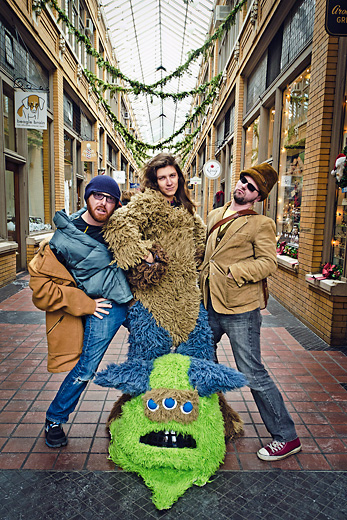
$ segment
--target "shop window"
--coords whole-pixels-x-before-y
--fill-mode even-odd
[[[15,63],[14,62],[14,55],[13,40],[12,36],[7,33],[5,33],[5,57],[7,64],[11,66],[12,67],[14,67]]]
[[[66,134],[64,134],[64,172],[65,176],[64,181],[64,190],[65,204],[64,206],[67,214],[71,214],[73,211],[73,195],[72,197],[73,189],[73,139]]]
[[[68,125],[68,126],[72,128],[73,124],[73,104],[71,100],[67,98],[68,97],[64,94],[63,108],[64,110],[64,123]]]
[[[235,104],[233,104],[227,111],[225,116],[224,125],[224,138],[226,139],[229,135],[233,133],[234,129],[234,122]]]
[[[50,219],[49,182],[49,162],[48,158],[49,144],[48,140],[49,132],[32,129],[27,129],[28,147],[28,176],[29,180],[28,184],[29,190],[29,231],[33,232],[51,229]]]
[[[267,89],[278,76],[280,72],[281,56],[282,45],[283,33],[283,27],[282,25],[272,40],[268,48],[267,70],[266,77],[266,87]]]
[[[9,240],[17,241],[16,224],[17,224],[16,213],[16,203],[15,192],[16,194],[15,185],[15,173],[9,170],[5,170],[5,185],[6,199],[7,221],[7,231]]]
[[[310,73],[310,69],[307,69],[289,85],[283,94],[283,104],[280,161],[279,174],[279,188],[277,222],[277,231],[281,241],[285,241],[295,245],[299,244],[301,201],[305,154],[305,150],[307,115],[307,111],[309,99]]]
[[[217,126],[216,136],[217,136],[216,142],[215,144],[217,149],[221,147],[224,143],[224,121]]]
[[[309,0],[304,0],[296,5],[294,7],[284,22],[281,58],[281,70],[282,70],[295,59],[308,42],[312,40],[314,23],[315,1]]]
[[[246,169],[257,164],[258,162],[259,135],[259,117],[253,121],[250,126],[246,129],[245,142],[245,152],[244,169]]]
[[[335,219],[334,233],[332,241],[332,252],[333,256],[332,260],[332,264],[339,266],[344,270],[345,261],[346,253],[346,244],[347,222],[347,193],[342,191],[342,189],[338,189],[338,196]]]
[[[268,143],[267,158],[271,158],[273,154],[273,138],[274,126],[275,112],[275,108],[273,105],[269,111],[269,128],[268,139]]]
[[[80,117],[81,119],[81,136],[83,140],[85,140],[89,141],[93,140],[93,126],[84,113],[81,111]]]
[[[104,55],[104,49],[102,45],[101,40],[99,40],[99,54],[103,59]],[[99,78],[102,79],[103,79],[104,70],[103,68],[98,66],[98,73],[97,73]]]
[[[265,91],[266,85],[267,61],[267,56],[265,53],[260,60],[257,66],[248,79],[247,93],[246,112],[248,112],[255,104],[259,102],[259,96]]]
[[[3,111],[4,133],[4,147],[12,150],[16,150],[16,138],[14,120],[14,103],[13,94],[7,93],[4,92],[3,99]]]

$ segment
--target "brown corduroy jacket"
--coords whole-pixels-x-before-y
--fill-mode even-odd
[[[229,225],[221,241],[217,241],[219,227],[212,232],[207,241],[204,261],[201,267],[200,280],[200,287],[202,292],[204,305],[207,307],[208,298],[210,294],[213,307],[216,312],[226,314],[236,314],[250,311],[259,307],[264,308],[264,302],[262,280],[274,272],[277,267],[276,247],[275,224],[273,220],[263,215],[249,215],[236,218]],[[228,204],[211,212],[208,218],[208,230],[212,229],[215,224],[222,219]],[[233,278],[227,277],[230,272]]]
[[[82,350],[84,329],[81,316],[94,313],[96,306],[95,301],[78,288],[73,278],[66,268],[59,262],[51,250],[47,241],[42,243],[39,251],[29,264],[28,268],[30,275],[29,285],[33,292],[32,300],[35,306],[42,310],[46,311],[46,328],[48,347],[48,356],[47,367],[49,372],[59,372],[70,371],[78,361]]]

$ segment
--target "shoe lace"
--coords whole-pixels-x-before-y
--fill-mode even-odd
[[[268,444],[267,447],[274,453],[281,450],[285,446],[285,442],[276,441],[272,441],[274,442]]]
[[[58,427],[60,427],[60,424],[59,423],[51,422],[52,423],[48,423],[46,427],[47,430]]]

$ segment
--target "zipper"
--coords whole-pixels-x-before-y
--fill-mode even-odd
[[[58,325],[60,324],[64,317],[64,315],[62,315],[56,323],[47,331],[47,335],[53,331],[51,330],[54,330],[57,326]]]

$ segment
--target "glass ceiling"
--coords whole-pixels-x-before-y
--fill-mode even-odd
[[[187,60],[189,51],[199,48],[207,38],[215,0],[103,0],[103,8],[110,36],[114,46],[119,68],[125,75],[148,85],[156,82],[174,71]],[[152,104],[150,97],[140,94],[137,98],[131,93],[130,98],[140,131],[140,140],[153,144],[170,136],[183,125],[192,102],[190,96],[176,103],[171,99],[153,98]],[[193,89],[196,85],[201,59],[197,59],[181,78],[174,78],[162,88],[164,92],[179,92]],[[177,140],[183,139],[181,134]]]

